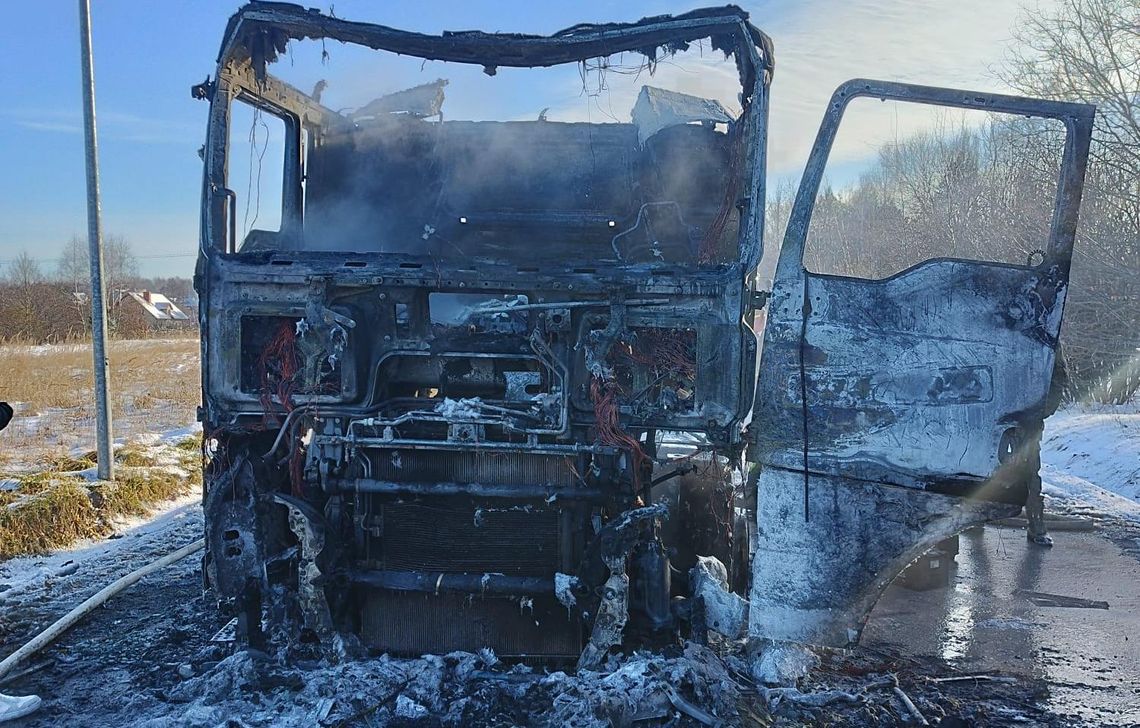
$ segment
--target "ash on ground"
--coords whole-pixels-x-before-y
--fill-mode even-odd
[[[333,664],[322,662],[288,664],[264,654],[210,641],[215,624],[202,597],[197,568],[183,568],[174,579],[132,593],[97,614],[48,655],[46,664],[4,688],[11,692],[37,692],[46,699],[43,709],[16,726],[92,725],[147,726],[431,726],[787,726],[824,723],[838,726],[898,725],[910,719],[907,709],[892,689],[897,683],[933,725],[1072,725],[1071,721],[1034,708],[1042,686],[1020,680],[937,684],[929,678],[954,673],[945,663],[864,649],[824,654],[814,670],[795,687],[765,687],[752,675],[757,663],[735,642],[705,646],[686,641],[664,649],[611,656],[601,671],[568,672],[501,661],[490,650],[406,659],[382,656]],[[167,619],[154,611],[166,604]]]
[[[875,641],[853,650],[811,653],[781,686],[763,683],[772,676],[762,654],[749,653],[740,643],[714,640],[709,646],[680,641],[656,651],[632,651],[610,657],[601,671],[572,673],[502,661],[489,651],[407,659],[379,656],[340,663],[284,661],[211,640],[227,621],[203,591],[200,564],[189,558],[115,597],[0,685],[4,693],[41,695],[43,708],[12,726],[402,726],[704,726],[893,726],[918,722],[900,694],[933,726],[1081,726],[1081,717],[1063,714],[1048,693],[1063,689],[1030,674],[988,669],[985,678],[964,679],[963,665]],[[0,565],[0,653],[10,653],[85,597],[118,576],[200,536],[201,510],[187,503],[114,539],[48,557],[16,559]],[[1062,542],[1053,557],[1076,558],[1103,539],[1086,533],[1082,541]],[[1124,553],[1111,572],[1124,574],[1134,558]],[[1115,604],[1107,616],[1127,617],[1126,603]],[[1104,561],[1113,547],[1109,543],[1090,557]],[[1083,719],[1094,726],[1110,723],[1102,716]]]

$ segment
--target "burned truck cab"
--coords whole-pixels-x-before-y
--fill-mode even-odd
[[[492,647],[499,655],[577,660],[591,666],[625,637],[674,629],[696,554],[719,556],[736,591],[746,591],[750,503],[741,495],[744,428],[754,402],[757,340],[751,326],[756,297],[746,281],[759,259],[764,207],[764,146],[772,43],[733,5],[623,24],[575,26],[550,36],[500,35],[469,31],[427,35],[349,21],[283,3],[250,3],[230,19],[213,79],[194,88],[210,105],[197,284],[201,302],[208,583],[220,600],[235,607],[245,636],[261,640],[262,625],[291,641],[404,654]]]
[[[598,665],[612,646],[695,631],[838,646],[857,640],[873,604],[895,575],[931,545],[973,524],[1019,511],[1037,479],[1039,442],[1049,403],[1095,109],[1081,104],[863,79],[843,83],[830,98],[795,199],[786,208],[770,295],[755,289],[764,233],[766,134],[773,45],[735,5],[614,24],[580,24],[547,36],[462,31],[431,35],[345,20],[289,4],[254,2],[237,11],[226,29],[215,76],[192,90],[210,103],[196,284],[201,304],[207,582],[220,602],[236,610],[242,636],[340,653],[363,649],[404,655],[490,647],[500,655]],[[865,176],[851,172],[859,159],[875,164]],[[762,348],[753,329],[765,304]],[[886,132],[878,151],[864,137]]]

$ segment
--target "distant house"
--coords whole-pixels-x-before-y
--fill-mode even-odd
[[[128,337],[144,337],[159,333],[192,330],[195,326],[195,321],[172,301],[164,295],[146,290],[141,291],[125,291],[120,299],[116,316],[116,330],[119,336]]]

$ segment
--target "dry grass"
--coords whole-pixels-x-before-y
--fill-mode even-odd
[[[199,343],[197,339],[175,339],[111,341],[108,346],[113,410],[124,411],[130,408],[148,409],[159,402],[179,404],[191,410],[198,403],[200,392],[198,361]],[[5,372],[0,384],[0,400],[21,402],[30,410],[89,408],[94,387],[90,346],[85,344],[65,344],[46,346],[0,345],[0,371]]]
[[[133,468],[154,466],[158,463],[155,454],[137,445],[127,445],[117,449],[114,454],[114,459],[118,464]]]
[[[78,344],[42,346],[0,345],[0,399],[16,404],[16,417],[0,436],[0,477],[8,481],[0,493],[0,560],[23,554],[40,554],[70,545],[80,539],[107,535],[121,517],[147,515],[158,504],[186,494],[201,483],[198,436],[168,445],[147,445],[132,438],[184,427],[193,421],[200,394],[199,343],[197,338],[109,342],[109,353],[114,437],[127,439],[129,444],[115,449],[116,481],[112,483],[88,482],[97,459],[94,452],[93,383],[90,345]]]
[[[47,472],[74,472],[88,469],[94,467],[97,462],[97,457],[94,450],[79,457],[74,457],[64,454],[58,454],[48,457],[44,462],[44,467]]]
[[[94,413],[91,350],[88,344],[64,344],[47,346],[0,345],[0,399],[15,403],[17,415],[7,430],[0,434],[0,466],[55,470],[74,470],[59,463],[70,453],[94,448]],[[114,435],[118,438],[183,427],[192,422],[200,396],[199,342],[195,338],[177,339],[113,341],[109,343],[111,404]]]
[[[175,444],[146,448],[136,445],[125,446],[115,453],[119,466],[115,482],[89,482],[73,472],[93,467],[93,459],[83,458],[53,463],[57,468],[14,477],[20,484],[13,490],[0,492],[0,560],[22,555],[39,554],[66,547],[81,539],[105,536],[113,530],[116,519],[128,516],[146,516],[159,504],[187,494],[201,483],[198,438],[192,437]]]
[[[90,498],[86,484],[82,479],[71,477],[54,478],[54,484],[45,491],[22,502],[4,507],[0,512],[0,560],[26,554],[42,554],[81,539],[95,537],[104,532],[98,513]]]

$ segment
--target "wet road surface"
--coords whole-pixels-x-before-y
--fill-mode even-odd
[[[919,592],[892,584],[877,605],[864,632],[864,645],[891,645],[909,653],[941,657],[967,673],[1000,672],[1038,678],[1048,683],[1049,695],[1043,706],[1056,713],[1077,716],[1094,725],[1140,725],[1140,560],[1117,542],[1098,532],[1057,532],[1052,550],[1027,544],[1023,530],[990,525],[961,535],[957,569],[949,587]],[[1109,609],[1038,606],[1018,591],[1038,592],[1108,602]]]

